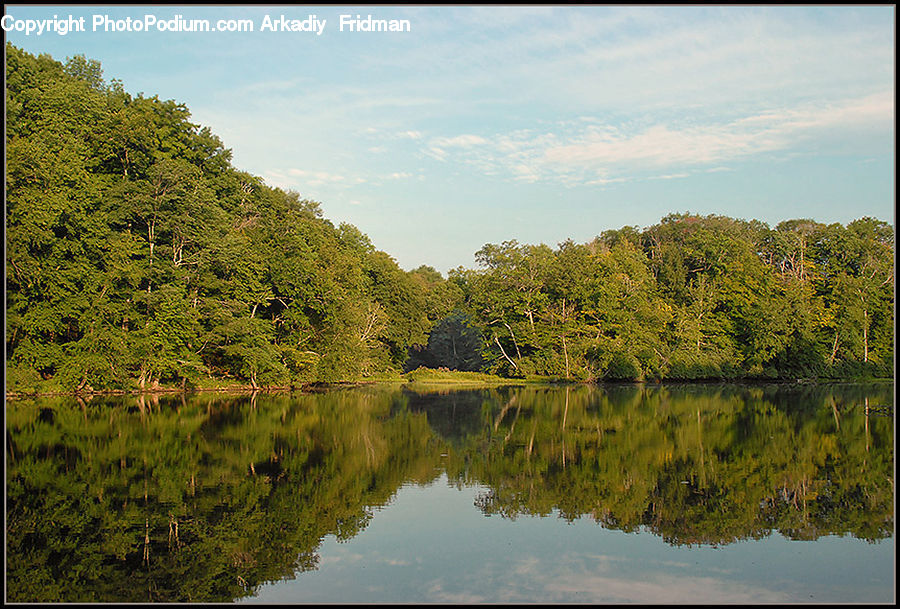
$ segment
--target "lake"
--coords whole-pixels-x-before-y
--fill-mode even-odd
[[[872,384],[523,386],[459,389],[444,386],[381,384],[307,392],[19,399],[6,401],[7,602],[330,603],[891,603],[895,601],[893,383]]]

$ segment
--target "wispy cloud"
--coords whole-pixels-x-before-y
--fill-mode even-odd
[[[220,98],[244,118],[247,108],[255,109],[252,128],[221,111],[212,114],[235,149],[264,159],[272,178],[306,188],[339,187],[342,182],[312,175],[288,175],[276,166],[286,156],[305,169],[340,167],[341,172],[391,179],[390,174],[417,170],[423,156],[449,171],[473,171],[522,183],[548,182],[565,185],[603,185],[709,171],[758,155],[815,149],[842,149],[833,142],[860,144],[870,131],[893,133],[893,40],[869,13],[818,11],[767,8],[543,7],[511,10],[506,7],[464,7],[437,11],[411,7],[417,33],[402,40],[416,43],[368,46],[341,70],[292,74],[262,70],[252,81]],[[321,40],[303,52],[318,54],[337,38]],[[350,57],[344,49],[334,57]]]
[[[569,598],[577,595],[600,602],[616,602],[653,604],[690,603],[697,599],[699,589],[703,591],[704,602],[716,604],[730,604],[783,603],[792,601],[788,595],[735,581],[705,577],[657,574],[648,574],[643,581],[637,581],[633,578],[619,578],[588,573],[562,574],[546,583],[547,592]]]
[[[441,579],[426,581],[424,587],[428,602],[484,602],[479,590],[490,589],[491,597],[502,603],[517,603],[527,599],[532,591],[540,590],[539,596],[552,602],[569,603],[573,601],[604,604],[615,603],[665,604],[674,603],[691,603],[702,597],[704,603],[723,604],[789,603],[795,600],[790,594],[763,586],[745,582],[722,570],[708,569],[704,575],[691,574],[691,564],[660,561],[650,561],[637,567],[633,559],[616,556],[589,556],[576,553],[576,556],[548,561],[536,556],[526,556],[505,567],[508,578],[500,577],[489,580],[484,573],[473,576],[467,593],[450,590]]]
[[[363,183],[367,180],[361,177],[352,177],[332,172],[301,169],[297,168],[282,168],[278,169],[270,169],[263,172],[263,177],[269,185],[289,190],[295,190],[306,196],[316,196],[316,190],[323,187],[334,188],[341,188]]]
[[[347,178],[343,175],[324,171],[311,171],[302,169],[292,168],[287,170],[288,174],[297,178],[310,186],[319,186],[325,184],[346,182]]]
[[[385,182],[410,180],[419,177],[415,173],[407,171],[396,171],[388,173],[370,173],[363,175],[349,175],[317,170],[308,170],[296,168],[278,168],[264,171],[262,175],[269,185],[289,190],[295,190],[306,196],[318,197],[323,191],[332,193],[346,191],[361,185],[368,187],[381,185]],[[351,199],[350,204],[359,205],[360,201]]]
[[[444,148],[448,147],[463,148],[469,148],[487,143],[486,139],[480,136],[469,134],[464,134],[453,137],[436,138],[432,140],[432,145]]]
[[[838,138],[853,141],[893,130],[894,100],[890,91],[837,103],[805,105],[761,112],[720,122],[705,122],[700,118],[645,124],[634,122],[617,125],[606,124],[597,117],[585,117],[574,123],[557,123],[548,131],[523,130],[489,136],[466,134],[431,139],[425,152],[437,160],[462,162],[486,174],[501,175],[519,181],[554,181],[569,185],[582,184],[605,184],[637,178],[667,179],[687,177],[687,169],[698,168],[711,172],[727,170],[722,163],[766,153],[781,152],[802,153],[815,147],[815,141]]]

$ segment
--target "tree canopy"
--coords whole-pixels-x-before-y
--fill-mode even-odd
[[[402,367],[411,345],[425,343],[430,325],[425,303],[429,291],[352,225],[335,226],[325,218],[318,203],[271,186],[231,165],[231,153],[212,132],[190,122],[189,110],[176,102],[126,94],[117,83],[105,84],[99,64],[79,56],[61,64],[44,55],[35,57],[7,44],[7,365],[12,390],[55,390],[148,388],[162,383],[194,385],[209,377],[236,379],[254,386],[349,380]]]

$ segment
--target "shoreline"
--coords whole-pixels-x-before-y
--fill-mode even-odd
[[[591,385],[598,386],[645,385],[663,386],[671,385],[823,385],[850,383],[894,383],[895,378],[795,378],[773,379],[751,378],[727,379],[701,379],[623,380],[578,380],[558,378],[505,378],[479,373],[477,378],[462,375],[470,374],[449,372],[432,378],[426,377],[406,376],[366,379],[355,381],[323,382],[312,382],[296,385],[282,385],[260,386],[229,384],[197,387],[161,386],[149,389],[121,389],[37,392],[33,393],[5,392],[5,400],[57,397],[134,396],[191,394],[198,393],[230,393],[243,394],[266,393],[310,393],[371,385],[390,384],[414,387],[438,386],[449,388],[465,388],[540,385]]]

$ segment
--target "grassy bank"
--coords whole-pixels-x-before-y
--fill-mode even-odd
[[[191,392],[281,392],[319,390],[332,388],[384,383],[420,387],[429,386],[442,388],[540,384],[552,384],[585,382],[553,377],[533,375],[525,378],[511,378],[485,373],[421,367],[406,373],[384,373],[354,381],[327,383],[312,382],[295,385],[285,385],[254,387],[245,381],[231,378],[205,378],[194,384],[157,384],[143,388],[95,389],[88,385],[79,390],[63,389],[51,381],[27,386],[6,384],[6,399],[38,396],[152,394]],[[894,382],[894,377],[885,378],[859,375],[859,377],[820,377],[789,379],[755,378],[713,379],[688,379],[676,378],[653,381],[660,384],[701,383],[760,383],[789,383],[812,384],[867,382]]]
[[[513,384],[518,385],[525,384],[527,380],[518,378],[507,378],[485,373],[449,370],[445,368],[435,369],[420,367],[403,375],[403,379],[408,383],[459,385],[509,385]]]

